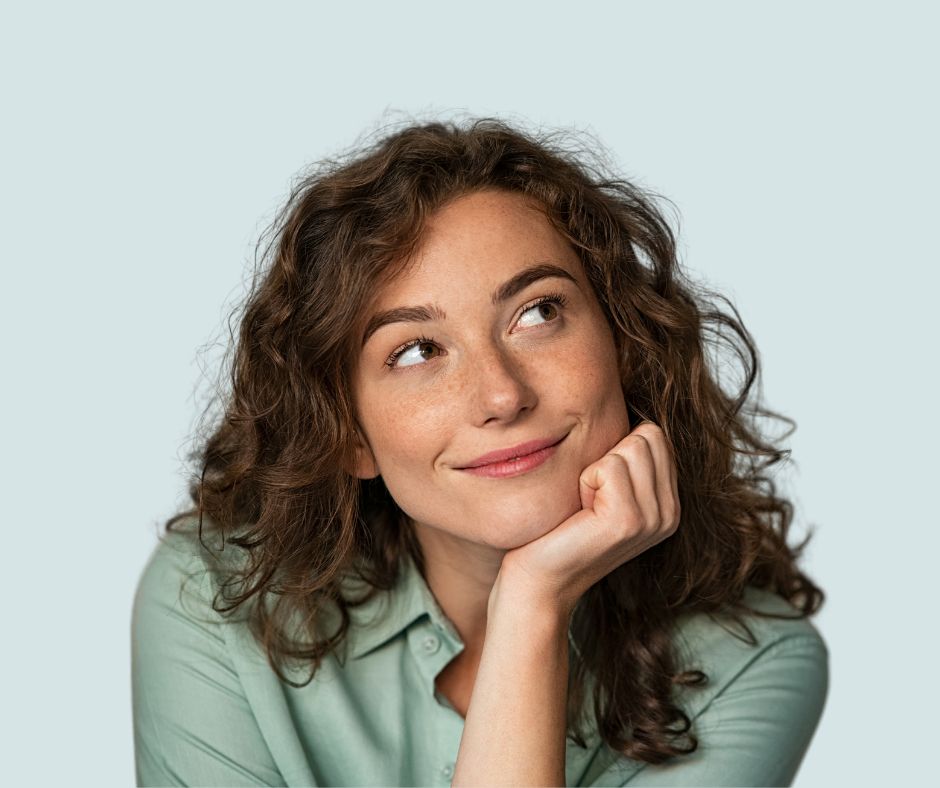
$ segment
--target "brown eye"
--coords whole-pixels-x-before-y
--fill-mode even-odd
[[[438,347],[431,339],[424,337],[420,337],[402,346],[393,352],[384,363],[391,368],[396,368],[419,365],[422,360],[427,360],[434,357],[428,353],[431,350]],[[398,363],[399,359],[402,359],[402,363]]]
[[[552,302],[546,302],[538,305],[539,311],[546,320],[551,319],[557,312],[557,308]]]
[[[541,323],[547,323],[556,322],[559,318],[562,309],[568,300],[561,294],[555,294],[541,298],[535,303],[524,309],[519,321],[525,323],[526,315],[533,314],[537,314],[541,320],[527,321],[532,325],[537,325]]]

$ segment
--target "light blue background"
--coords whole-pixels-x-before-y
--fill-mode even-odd
[[[185,452],[226,338],[225,317],[244,292],[255,242],[302,168],[390,120],[470,113],[587,130],[605,142],[623,173],[672,199],[681,213],[680,246],[686,267],[734,299],[763,356],[765,404],[792,416],[800,426],[789,442],[795,463],[779,477],[796,498],[795,538],[818,526],[804,566],[829,594],[817,621],[830,646],[832,677],[826,712],[796,782],[800,786],[925,783],[936,737],[937,423],[937,74],[937,15],[927,3],[511,3],[463,3],[269,3],[37,4],[4,10],[0,23],[2,91],[3,399],[4,780],[5,784],[132,785],[129,626],[132,593],[159,526],[183,501]]]

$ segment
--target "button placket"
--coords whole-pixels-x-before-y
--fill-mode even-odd
[[[440,638],[432,633],[426,633],[421,640],[421,647],[423,652],[428,655],[434,655],[440,648],[441,643]]]

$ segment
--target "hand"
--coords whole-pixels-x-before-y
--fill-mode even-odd
[[[543,536],[506,553],[491,598],[491,605],[497,593],[513,599],[524,593],[526,600],[570,614],[579,598],[595,583],[622,564],[672,535],[678,527],[680,515],[676,468],[672,450],[661,428],[648,420],[639,424],[605,455],[584,469],[578,478],[582,509]]]

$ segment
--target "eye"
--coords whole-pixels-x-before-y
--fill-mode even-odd
[[[556,319],[561,310],[567,303],[567,299],[562,293],[555,293],[541,297],[534,303],[524,309],[522,315],[532,312],[543,318],[543,322],[551,322]],[[520,323],[524,319],[520,316]]]
[[[434,341],[426,337],[420,337],[401,346],[392,352],[386,360],[385,364],[390,367],[412,366],[421,363],[419,359],[423,359],[427,360],[428,356],[423,355],[422,351],[428,348],[436,348],[437,346]],[[413,363],[397,364],[396,362],[402,357],[413,359]],[[409,353],[413,348],[419,352],[414,354]]]
[[[421,336],[395,349],[388,357],[384,363],[391,369],[420,365],[424,361],[430,360],[433,356],[426,355],[426,351],[433,349],[440,349],[434,340],[427,337]],[[523,317],[531,312],[539,317],[542,324],[556,321],[560,312],[567,304],[567,297],[561,293],[553,293],[541,297],[523,309],[520,318],[520,323],[524,323]],[[527,323],[522,327],[536,326],[541,322]],[[398,363],[400,359],[405,359],[408,363]]]

